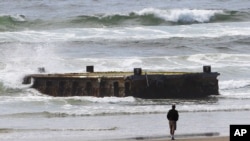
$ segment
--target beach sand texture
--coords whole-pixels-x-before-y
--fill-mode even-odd
[[[180,139],[176,138],[175,141],[229,141],[229,137],[204,137],[202,138],[182,138]],[[171,141],[170,137],[169,139],[162,139],[156,140],[158,139],[155,140],[151,140],[154,141]]]

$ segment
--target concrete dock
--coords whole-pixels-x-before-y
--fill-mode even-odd
[[[66,97],[69,96],[89,96],[102,97],[109,96],[122,97],[131,96],[141,98],[154,99],[177,98],[194,98],[205,97],[211,95],[218,95],[219,93],[218,81],[217,77],[220,74],[216,72],[211,72],[211,66],[203,66],[203,72],[146,72],[139,68],[134,68],[134,71],[128,72],[94,72],[94,66],[86,66],[86,73],[75,73],[53,74],[48,74],[44,73],[46,69],[39,69],[42,73],[36,74],[32,74],[25,76],[23,80],[23,84],[29,84],[33,83],[31,87],[36,89],[42,93],[52,96]]]

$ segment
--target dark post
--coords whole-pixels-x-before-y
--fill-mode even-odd
[[[141,75],[142,73],[142,69],[140,68],[134,68],[134,75]]]
[[[94,72],[94,66],[86,66],[86,72]]]
[[[211,66],[203,66],[203,72],[206,73],[211,73]]]
[[[45,73],[45,68],[43,67],[39,67],[38,70],[40,73]]]

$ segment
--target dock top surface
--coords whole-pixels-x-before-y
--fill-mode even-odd
[[[132,72],[90,72],[92,73],[86,72],[88,73],[61,73],[45,74],[47,73],[33,74],[27,76],[34,77],[47,77],[68,78],[87,78],[108,77],[124,77],[134,75],[134,73]],[[199,72],[142,72],[141,75],[174,75],[194,74],[200,74],[201,72],[197,73]]]

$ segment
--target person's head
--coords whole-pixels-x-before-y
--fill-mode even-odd
[[[176,105],[175,107],[175,104],[172,104],[172,109],[175,109]]]

